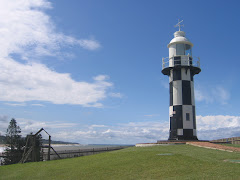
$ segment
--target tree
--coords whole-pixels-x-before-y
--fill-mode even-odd
[[[22,156],[24,143],[24,139],[22,138],[21,137],[20,132],[21,134],[21,129],[17,124],[16,120],[13,117],[10,122],[7,130],[6,137],[6,144],[7,148],[5,149],[4,156],[5,154],[4,163],[5,165],[18,163],[20,160]]]

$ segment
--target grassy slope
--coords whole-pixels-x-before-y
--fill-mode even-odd
[[[71,179],[151,179],[240,179],[240,164],[238,163],[224,162],[225,159],[240,159],[240,153],[233,153],[215,150],[196,147],[188,145],[173,145],[169,146],[161,146],[138,148],[134,147],[116,151],[89,156],[70,159],[58,160],[47,162],[29,163],[4,166],[0,167],[0,179]],[[162,153],[174,153],[171,156],[167,155],[163,156],[157,155]]]

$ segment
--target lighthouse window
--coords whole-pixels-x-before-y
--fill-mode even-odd
[[[185,55],[185,44],[176,44],[176,55]]]
[[[186,121],[190,121],[190,114],[188,113],[186,113]]]
[[[190,45],[186,44],[185,45],[185,55],[193,56],[192,55],[192,50]]]
[[[192,56],[192,52],[191,45],[187,44],[176,44],[176,55],[187,55]]]

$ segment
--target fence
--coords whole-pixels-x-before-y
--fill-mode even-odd
[[[236,144],[240,144],[240,137],[234,137],[230,138],[226,138],[215,140],[210,141],[210,142],[215,143],[225,143]]]
[[[84,156],[96,154],[104,152],[118,150],[126,148],[131,146],[120,146],[116,147],[111,147],[97,148],[81,149],[73,150],[69,150],[57,151],[58,155],[62,158],[60,159],[69,158]],[[50,153],[50,160],[52,160],[59,159],[57,155],[52,151]],[[48,156],[47,152],[43,152],[43,159],[44,161],[47,160]]]

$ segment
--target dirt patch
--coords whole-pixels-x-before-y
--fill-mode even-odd
[[[223,161],[227,162],[238,163],[240,163],[240,160],[228,159],[227,159]]]
[[[208,142],[188,142],[185,144],[189,144],[195,146],[207,148],[214,149],[215,149],[231,152],[240,152],[240,148],[236,147],[233,147],[221,145]]]

